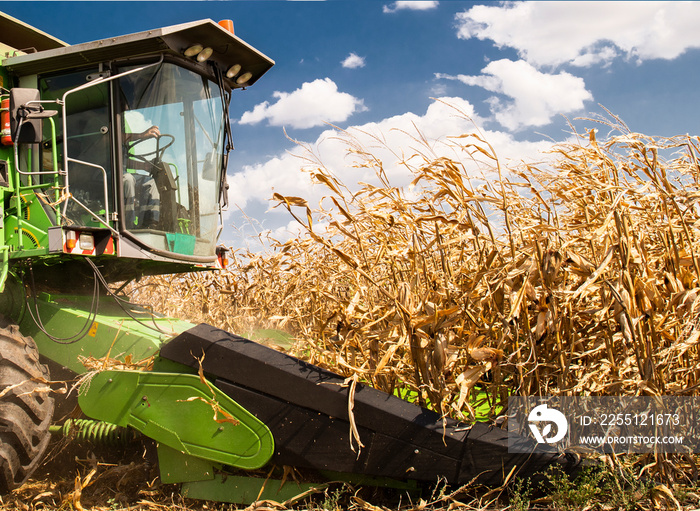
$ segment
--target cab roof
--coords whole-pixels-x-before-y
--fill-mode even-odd
[[[274,65],[274,61],[210,19],[197,21],[69,46],[55,48],[24,55],[9,57],[2,62],[3,66],[18,76],[47,73],[120,59],[146,56],[161,53],[183,55],[184,51],[194,45],[199,44],[214,49],[213,54],[208,60],[217,63],[224,74],[232,66],[237,64],[241,66],[238,76],[250,72],[252,77],[242,84],[236,83],[235,78],[228,80],[231,87],[250,86]]]
[[[16,50],[27,52],[32,51],[40,51],[63,47],[68,44],[60,40],[7,14],[0,12],[0,43],[8,46]]]

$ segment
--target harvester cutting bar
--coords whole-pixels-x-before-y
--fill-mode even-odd
[[[500,484],[511,471],[521,476],[530,476],[553,464],[558,464],[566,471],[576,462],[569,456],[553,453],[514,454],[508,452],[508,432],[480,423],[472,425],[463,424],[364,385],[357,384],[353,396],[343,377],[280,352],[202,323],[180,334],[161,348],[160,357],[198,370],[200,366],[217,387],[268,426],[274,436],[275,450],[271,461],[277,464],[311,468],[319,470],[434,482],[442,478],[453,484],[464,484],[474,481],[485,484]],[[354,420],[356,435],[351,431],[351,415]]]

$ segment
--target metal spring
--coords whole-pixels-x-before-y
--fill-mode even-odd
[[[121,447],[130,444],[137,436],[134,430],[105,422],[83,419],[67,419],[62,426],[51,426],[51,433],[61,434],[70,439],[95,445],[99,445],[113,447]]]

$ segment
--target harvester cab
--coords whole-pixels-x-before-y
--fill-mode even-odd
[[[183,271],[188,268],[220,268],[226,250],[216,244],[222,228],[220,213],[227,200],[226,167],[232,144],[228,108],[232,93],[255,83],[275,63],[234,35],[230,21],[219,24],[206,20],[99,41],[6,57],[2,63],[3,93],[2,183],[4,215],[3,276],[13,260],[32,258],[37,271],[37,256],[55,272],[55,264],[76,262],[66,255],[93,256],[107,282],[127,280],[142,275]]]
[[[124,284],[145,275],[182,273],[221,268],[227,251],[216,244],[221,231],[221,210],[227,203],[226,167],[232,144],[228,107],[235,92],[252,85],[273,66],[273,61],[234,35],[229,24],[205,20],[72,46],[0,13],[0,71],[2,134],[0,153],[0,492],[24,483],[41,461],[52,430],[69,427],[53,425],[74,405],[50,393],[48,381],[82,380],[78,399],[80,436],[101,437],[122,427],[151,439],[156,447],[161,482],[181,484],[181,492],[188,497],[239,503],[262,499],[285,501],[328,480],[344,480],[416,490],[418,483],[500,483],[511,474],[529,474],[554,462],[569,467],[571,459],[551,451],[511,455],[506,431],[483,424],[462,424],[354,381],[350,386],[341,376],[211,326],[164,317],[132,303],[124,296]],[[311,475],[306,485],[284,484],[286,473],[271,481],[279,466],[299,467]]]

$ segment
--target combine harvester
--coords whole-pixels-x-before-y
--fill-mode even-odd
[[[24,483],[42,460],[53,422],[65,416],[66,403],[46,391],[46,381],[74,380],[88,373],[85,361],[117,359],[125,363],[117,371],[112,364],[87,376],[77,399],[88,429],[107,424],[131,428],[156,441],[161,482],[179,483],[186,497],[240,503],[266,498],[282,501],[311,486],[266,479],[274,466],[303,467],[315,482],[337,479],[404,488],[443,480],[456,485],[469,483],[500,484],[508,474],[530,475],[556,462],[566,469],[572,460],[556,454],[510,454],[505,431],[482,424],[463,425],[371,388],[356,385],[353,412],[349,412],[349,389],[342,377],[211,326],[158,316],[127,301],[116,285],[146,276],[225,268],[227,249],[216,244],[221,230],[221,209],[227,202],[226,168],[232,147],[228,104],[236,92],[255,84],[275,63],[234,35],[231,23],[205,20],[70,46],[9,16],[0,14],[0,71],[2,135],[0,149],[0,313],[4,318],[0,334],[0,488],[4,493]],[[122,369],[147,358],[153,362],[141,370]],[[352,447],[352,418],[363,447]]]

